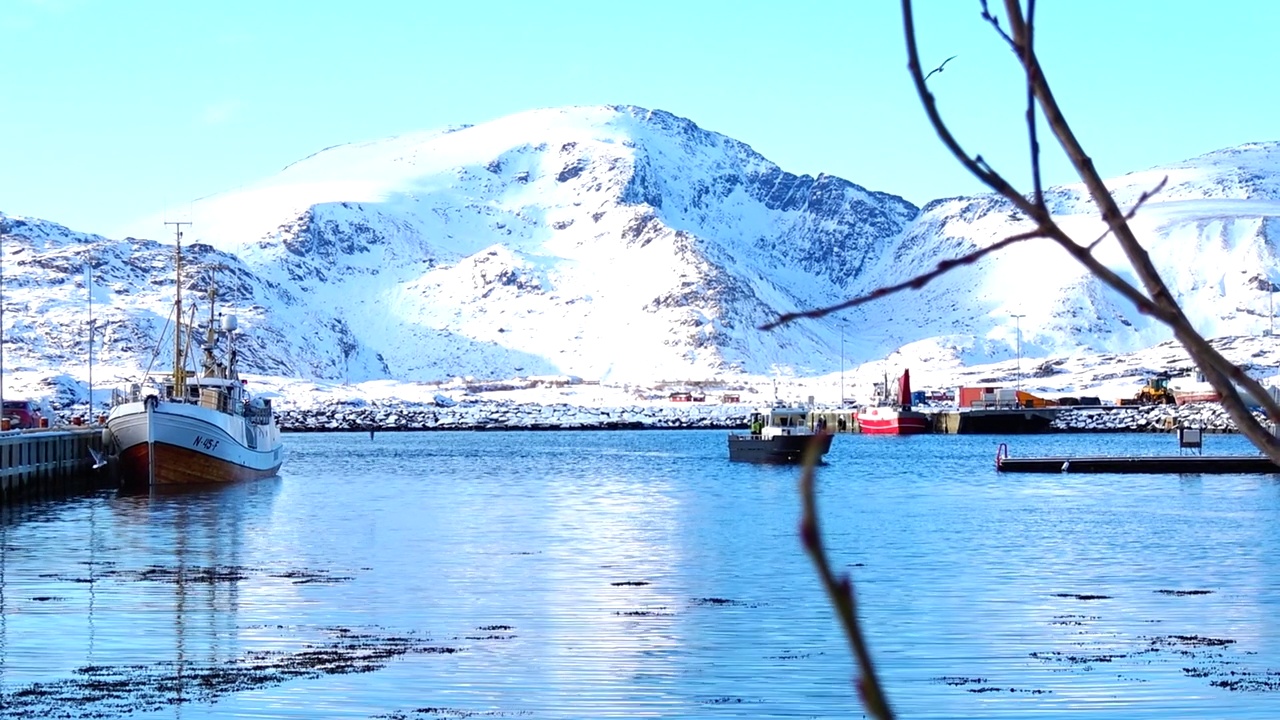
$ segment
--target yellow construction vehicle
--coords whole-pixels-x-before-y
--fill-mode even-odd
[[[1137,404],[1170,404],[1174,402],[1174,396],[1168,385],[1170,378],[1165,374],[1158,374],[1146,379],[1144,386],[1140,388],[1134,399]]]

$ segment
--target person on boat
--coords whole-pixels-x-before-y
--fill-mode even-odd
[[[753,436],[758,436],[761,434],[763,426],[762,422],[759,416],[754,416],[750,427],[750,431]]]

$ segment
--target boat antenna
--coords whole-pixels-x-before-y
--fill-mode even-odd
[[[176,277],[175,290],[175,338],[173,376],[174,382],[173,397],[178,398],[185,398],[185,374],[183,358],[181,318],[182,314],[181,289],[181,240],[183,236],[182,225],[191,226],[191,221],[167,221],[163,224],[175,226],[175,273]]]

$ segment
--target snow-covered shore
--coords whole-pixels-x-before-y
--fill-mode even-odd
[[[283,410],[277,414],[281,429],[286,432],[392,430],[463,430],[664,429],[687,428],[720,429],[746,427],[750,406],[689,404],[685,407],[630,406],[622,407],[585,407],[562,404],[517,403],[509,401],[481,401],[450,406],[398,402],[373,404],[357,407],[344,403],[336,403],[304,410]]]
[[[1050,426],[1052,432],[1168,432],[1179,426],[1196,427],[1212,433],[1237,432],[1235,424],[1219,403],[1195,403],[1183,406],[1163,405],[1138,406],[1110,409],[1073,409],[1060,412]],[[1259,411],[1254,410],[1254,415],[1266,425],[1265,416]]]
[[[354,404],[340,400],[304,409],[283,409],[277,415],[284,432],[361,431],[490,430],[731,429],[747,427],[751,406],[738,404],[673,403],[669,405],[579,406],[562,403],[545,404],[530,402],[476,400],[464,403],[431,403],[392,401]],[[1049,428],[1051,432],[1072,433],[1109,432],[1168,432],[1179,425],[1199,427],[1208,432],[1235,432],[1236,428],[1221,406],[1215,403],[1201,403],[1179,407],[1167,405],[1061,410]],[[940,413],[945,408],[930,408]]]

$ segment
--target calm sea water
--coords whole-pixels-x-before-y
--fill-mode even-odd
[[[354,718],[860,717],[848,651],[798,541],[795,469],[728,463],[722,432],[627,432],[324,434],[286,436],[291,455],[280,478],[225,488],[135,496],[107,493],[5,509],[0,529],[0,711],[6,717],[331,717]],[[984,436],[839,437],[819,475],[822,518],[834,557],[855,579],[870,645],[899,716],[922,718],[1272,718],[1280,716],[1280,479],[1268,476],[997,475],[992,464],[998,439]],[[1017,437],[1012,454],[1169,453],[1174,440],[1164,434]],[[1208,452],[1251,452],[1238,436],[1211,436]]]

